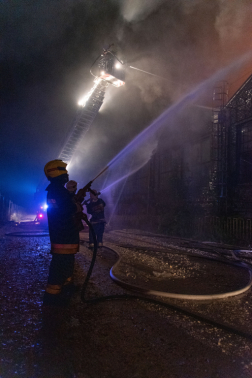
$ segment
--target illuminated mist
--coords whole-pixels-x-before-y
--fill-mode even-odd
[[[186,106],[191,105],[197,101],[213,84],[229,73],[236,69],[247,61],[252,58],[252,53],[248,53],[243,56],[228,66],[220,70],[211,77],[203,82],[170,107],[165,111],[133,140],[107,164],[109,168],[108,171],[108,175],[106,178],[106,187],[102,189],[102,193],[110,189],[114,185],[119,183],[123,179],[136,172],[148,162],[158,144],[158,133],[160,129],[165,127],[171,128],[177,116],[179,116]]]
[[[76,0],[62,0],[59,8],[57,0],[52,0],[47,4],[41,0],[37,0],[35,4],[0,2],[1,34],[2,100],[1,104],[2,122],[0,130],[1,150],[1,189],[10,193],[15,203],[25,206],[34,199],[30,191],[20,192],[20,183],[36,188],[44,174],[43,167],[48,161],[57,157],[62,148],[62,143],[76,114],[78,100],[93,87],[93,79],[89,71],[92,64],[104,47],[114,43],[118,56],[128,65],[153,74],[154,76],[129,68],[126,73],[126,85],[122,88],[108,87],[104,103],[89,132],[81,141],[70,167],[70,177],[83,186],[94,177],[139,134],[141,138],[113,163],[107,173],[95,183],[98,189],[105,188],[140,168],[149,160],[157,145],[159,122],[171,127],[173,118],[191,101],[197,101],[193,98],[195,88],[212,76],[212,81],[205,89],[211,97],[215,79],[222,79],[222,67],[228,67],[252,48],[252,3],[247,0],[105,0],[84,1]],[[252,72],[251,66],[241,72],[236,65],[228,79],[234,93],[242,83],[236,79],[243,75],[243,82]],[[212,106],[201,101],[200,106]],[[142,134],[147,125],[153,125]],[[200,121],[195,127],[202,128]],[[220,71],[220,77],[213,76]],[[197,89],[197,99],[201,96]]]

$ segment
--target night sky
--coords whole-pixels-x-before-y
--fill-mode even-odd
[[[37,0],[33,1],[3,0],[0,4],[1,123],[0,136],[1,166],[0,193],[8,193],[13,202],[27,208],[32,207],[34,191],[44,176],[43,167],[49,160],[57,158],[63,145],[64,138],[76,114],[78,100],[90,90],[94,81],[89,71],[93,62],[109,44],[114,43],[118,56],[130,65],[163,77],[152,76],[127,68],[126,85],[120,88],[108,87],[104,103],[89,132],[83,139],[76,153],[70,176],[81,184],[87,183],[124,147],[168,107],[200,83],[234,62],[252,49],[252,0]],[[245,63],[229,76],[231,94],[252,72],[252,64]],[[212,94],[210,90],[207,95],[211,98]]]

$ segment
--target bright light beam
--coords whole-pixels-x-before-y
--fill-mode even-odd
[[[165,80],[169,81],[171,80],[160,76],[146,71],[136,68],[132,66],[128,66],[131,68],[135,70],[140,71],[149,75],[164,79]]]
[[[94,85],[88,93],[88,94],[81,99],[78,103],[79,106],[85,107],[86,104],[90,97],[101,81],[101,80],[102,79],[98,78],[94,80]]]

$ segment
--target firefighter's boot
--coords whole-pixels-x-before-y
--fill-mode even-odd
[[[61,295],[63,294],[51,294],[46,292],[44,293],[43,302],[43,306],[50,306],[63,307],[67,307],[69,303],[69,299],[63,296]]]

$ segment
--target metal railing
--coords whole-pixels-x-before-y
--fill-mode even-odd
[[[236,245],[250,246],[252,243],[252,220],[239,217],[226,217],[208,216],[192,220],[193,224],[191,228],[190,234],[182,235],[171,230],[163,224],[161,227],[162,217],[156,216],[149,217],[136,215],[115,215],[113,218],[113,222],[111,222],[111,226],[117,228],[130,228],[150,230],[171,236],[183,237],[183,236],[195,239],[212,241]]]
[[[13,203],[7,196],[3,195],[0,192],[0,225],[2,225],[7,222],[10,221],[19,221],[25,213],[24,209],[21,207]]]
[[[251,219],[247,219],[239,217],[221,217],[213,216],[211,217],[205,217],[201,218],[196,222],[196,226],[197,230],[196,234],[200,236],[207,236],[220,242],[225,242],[246,244],[250,244],[252,241],[252,223]]]

